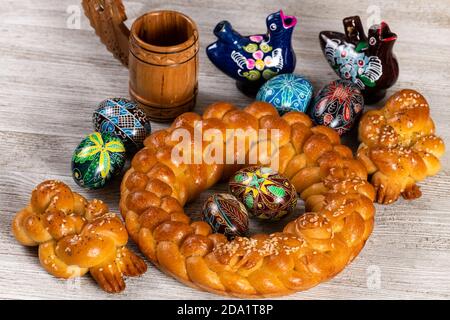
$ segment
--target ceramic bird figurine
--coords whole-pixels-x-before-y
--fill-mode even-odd
[[[345,34],[331,31],[321,31],[319,37],[323,53],[331,66],[342,79],[352,81],[361,89],[366,103],[373,103],[382,99],[386,93],[386,89],[392,86],[397,80],[399,73],[399,69],[397,60],[394,55],[392,50],[397,37],[395,33],[392,33],[388,25],[384,22],[378,25],[374,25],[369,28],[368,35],[366,36],[360,19],[357,15],[352,17],[348,17],[343,20]]]
[[[294,71],[296,62],[295,54],[292,48],[291,40],[293,31],[297,23],[296,17],[292,16],[286,16],[281,9],[280,11],[269,15],[266,20],[268,33],[249,36],[243,36],[234,30],[228,21],[222,21],[215,27],[214,32],[218,40],[207,47],[207,54],[212,63],[227,75],[237,80],[238,87],[246,93],[255,94],[262,84],[276,75],[284,73],[290,73]]]

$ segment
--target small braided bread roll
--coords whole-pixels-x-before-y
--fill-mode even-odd
[[[372,231],[374,214],[374,189],[367,181],[367,171],[360,161],[353,159],[351,149],[340,144],[339,135],[331,129],[321,126],[312,127],[310,119],[304,113],[292,112],[280,117],[272,105],[261,102],[256,102],[241,110],[228,103],[217,103],[208,107],[202,116],[194,113],[186,113],[178,117],[169,129],[155,132],[145,140],[145,147],[136,154],[122,182],[120,208],[130,235],[145,255],[162,270],[189,286],[224,295],[255,298],[283,295],[310,288],[334,276],[356,257]],[[243,165],[198,162],[190,164],[172,160],[171,154],[179,139],[171,140],[179,127],[194,133],[195,122],[201,120],[203,130],[214,128],[225,134],[226,129],[278,129],[279,148],[273,149],[269,155],[279,155],[278,165],[270,164],[277,171],[289,178],[306,204],[307,213],[288,223],[282,232],[255,235],[249,238],[238,237],[231,241],[221,234],[213,234],[209,225],[204,222],[192,222],[182,209],[185,203],[196,198],[201,192],[209,188],[222,178],[227,178]],[[211,141],[203,141],[202,149],[198,150],[193,147],[193,157],[211,152]],[[235,148],[234,156],[247,155],[251,149],[258,146],[246,143],[244,147]],[[257,142],[272,145],[274,137],[269,134],[266,141]]]
[[[125,247],[128,240],[128,234],[121,220],[115,215],[110,213],[106,204],[98,200],[88,201],[80,195],[74,192],[62,182],[49,180],[40,184],[33,190],[29,205],[18,213],[13,220],[12,229],[17,240],[22,244],[28,246],[39,246],[39,259],[43,267],[51,274],[57,277],[65,279],[82,276],[89,271],[101,288],[110,293],[116,293],[125,289],[124,276],[137,276],[143,274],[148,267],[145,262]]]
[[[361,143],[358,150],[357,156],[365,165],[369,174],[373,175],[371,181],[376,191],[376,202],[383,204],[388,204],[397,200],[401,194],[406,199],[414,199],[421,196],[421,191],[415,183],[437,173],[441,167],[439,159],[445,151],[445,146],[443,140],[435,135],[435,128],[434,123],[430,116],[429,104],[421,94],[413,90],[406,89],[398,92],[391,96],[382,109],[369,111],[364,114],[359,125],[359,139]]]

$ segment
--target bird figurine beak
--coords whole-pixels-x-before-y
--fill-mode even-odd
[[[387,23],[383,21],[382,21],[379,27],[378,31],[379,35],[379,39],[384,42],[388,42],[393,41],[397,39],[397,35],[391,31]]]
[[[283,25],[284,28],[287,29],[294,27],[297,23],[297,18],[294,16],[286,16],[283,11],[284,10],[280,10],[280,15]]]

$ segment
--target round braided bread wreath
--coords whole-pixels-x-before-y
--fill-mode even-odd
[[[169,129],[155,132],[146,139],[144,148],[137,153],[121,184],[120,208],[130,235],[145,255],[163,271],[189,286],[224,295],[255,298],[283,295],[310,288],[336,275],[358,254],[373,229],[374,209],[373,201],[375,196],[374,188],[367,181],[367,171],[360,161],[354,159],[350,148],[340,144],[339,135],[331,129],[321,126],[312,127],[310,119],[304,113],[292,112],[280,117],[272,105],[256,101],[241,111],[229,103],[217,103],[208,107],[202,116],[194,113],[186,113],[178,117]],[[194,132],[194,121],[202,120],[203,132],[213,127],[225,134],[225,129],[279,129],[279,163],[274,169],[289,178],[304,201],[307,212],[285,226],[284,230],[270,235],[260,233],[249,238],[239,237],[229,242],[223,234],[213,234],[209,225],[203,221],[192,222],[182,209],[186,202],[192,200],[223,178],[227,178],[243,165],[197,164],[174,163],[171,156],[172,150],[179,141],[171,136],[176,128],[184,128]],[[236,159],[256,146],[247,146],[236,151]],[[210,142],[203,141],[202,154],[207,153]]]

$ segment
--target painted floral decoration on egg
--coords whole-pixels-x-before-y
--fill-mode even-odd
[[[111,98],[101,102],[93,115],[94,130],[98,132],[111,134],[120,138],[124,144],[128,153],[132,154],[134,153],[143,147],[143,142],[147,135],[151,133],[151,128],[150,121],[143,110],[139,109],[136,102],[123,98]]]
[[[243,204],[237,200],[234,196],[226,193],[217,193],[208,197],[203,206],[203,220],[209,224],[214,232],[221,233],[231,238],[237,236],[246,236],[248,232],[249,226],[248,214]]]
[[[125,163],[126,158],[124,145],[120,139],[107,133],[102,133],[94,132],[82,140],[73,153],[72,162],[72,174],[76,183],[82,187],[90,189],[97,189],[102,187],[113,177],[120,173]]]
[[[307,109],[313,94],[313,88],[310,82],[305,78],[299,75],[291,74],[283,74],[276,76],[264,84],[260,89],[257,95],[256,100],[267,102],[273,104],[281,116],[282,115],[290,111],[296,111],[305,112]]]
[[[317,125],[322,125],[327,126],[337,131],[339,135],[342,135],[351,130],[351,129],[358,120],[364,109],[364,99],[359,88],[351,82],[346,80],[336,80],[323,87],[314,98],[314,102],[309,112],[310,116]]]
[[[297,202],[297,193],[294,187],[289,180],[270,168],[266,167],[253,166],[239,170],[231,178],[229,184],[230,192],[239,200],[244,204],[250,214],[261,219],[272,220],[277,220],[291,213],[295,209]]]

